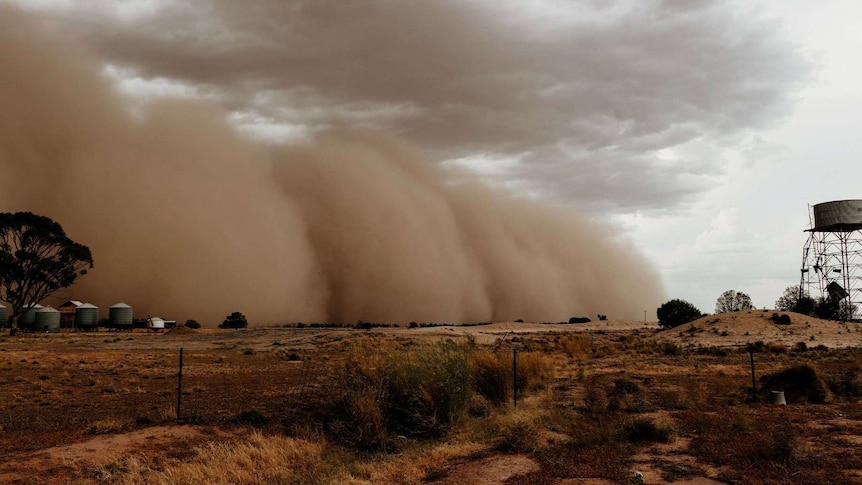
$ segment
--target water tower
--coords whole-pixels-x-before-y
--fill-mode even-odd
[[[827,202],[814,205],[811,209],[809,235],[804,247],[801,271],[800,289],[813,297],[818,295],[824,298],[833,298],[842,302],[846,305],[856,305],[857,311],[862,309],[862,200],[855,199]]]

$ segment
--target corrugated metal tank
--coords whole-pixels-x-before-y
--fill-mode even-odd
[[[842,200],[822,203],[813,206],[814,212],[814,231],[830,231],[854,230],[862,228],[862,200]]]
[[[90,327],[97,326],[99,321],[99,308],[89,303],[84,303],[76,307],[75,312],[75,327]]]
[[[133,311],[132,307],[124,303],[121,302],[114,305],[109,308],[109,322],[112,327],[131,327],[133,322]]]
[[[156,317],[151,317],[148,322],[148,328],[156,330],[163,329],[165,328],[165,322],[162,318]]]
[[[36,314],[39,310],[44,308],[42,305],[36,304],[33,308],[28,311],[20,316],[18,320],[20,327],[31,327],[35,324]]]
[[[8,319],[8,315],[6,307],[2,305],[0,305],[0,326],[4,325],[7,323]]]
[[[40,309],[35,312],[35,317],[34,330],[36,331],[59,332],[60,328],[60,312],[49,306]]]

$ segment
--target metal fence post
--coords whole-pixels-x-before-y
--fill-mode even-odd
[[[183,360],[183,349],[181,346],[179,356],[179,369],[178,374],[177,395],[176,418],[178,423],[181,419],[181,410],[182,382]]]
[[[518,392],[517,369],[517,349],[513,349],[513,407],[517,407]]]
[[[754,351],[753,346],[749,346],[750,357],[750,361],[752,384],[752,402],[757,402],[756,387],[755,371],[754,358]]]

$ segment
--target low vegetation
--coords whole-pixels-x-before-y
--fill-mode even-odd
[[[689,302],[679,299],[673,299],[660,306],[657,310],[657,315],[660,325],[665,328],[673,328],[693,321],[703,316],[702,312]]]
[[[588,477],[628,484],[636,470],[651,470],[668,481],[701,476],[731,483],[852,483],[862,464],[847,440],[857,432],[862,415],[855,404],[862,392],[862,353],[857,350],[797,350],[765,341],[756,346],[757,402],[752,402],[748,349],[699,348],[653,339],[650,332],[567,331],[509,335],[489,345],[467,338],[422,338],[406,328],[400,331],[369,330],[301,333],[291,328],[219,333],[219,340],[206,349],[186,350],[181,419],[198,430],[196,435],[117,456],[100,463],[59,462],[46,474],[47,483],[376,483],[457,483],[456,468],[494,455],[528,457],[536,466],[506,479],[509,484],[548,483]],[[177,346],[190,345],[201,334],[151,335],[134,333],[117,341],[97,335],[63,334],[0,338],[0,428],[0,453],[11,455],[138,430],[175,429]],[[767,405],[769,391],[784,390],[789,406]],[[29,469],[13,460],[0,467],[0,474]],[[513,404],[517,382],[518,406]]]

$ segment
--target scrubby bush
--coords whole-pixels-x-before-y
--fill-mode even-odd
[[[498,450],[505,453],[534,453],[539,447],[540,426],[531,419],[517,419],[517,417],[510,422],[504,422],[499,432],[500,439],[497,445]]]
[[[445,433],[468,406],[471,386],[467,350],[462,346],[449,342],[423,346],[406,354],[402,348],[391,344],[381,346],[378,341],[373,349],[355,348],[345,363],[343,379],[345,392],[336,402],[327,419],[329,432],[339,441],[346,442],[361,449],[376,449],[385,448],[391,437],[399,435],[418,438],[438,437]]]
[[[673,436],[673,432],[669,427],[657,425],[653,420],[646,418],[638,418],[625,423],[621,428],[619,432],[623,440],[630,443],[657,442],[665,443],[670,442]]]
[[[564,335],[557,343],[561,350],[570,357],[583,356],[590,354],[593,344],[592,339],[586,335],[578,333]]]
[[[571,317],[567,323],[574,324],[588,323],[592,320],[588,317]]]
[[[251,425],[251,426],[260,427],[264,426],[270,422],[269,418],[259,411],[255,409],[241,411],[236,417],[235,421],[240,424]]]
[[[835,394],[839,396],[856,398],[862,395],[862,378],[857,371],[847,371],[829,375],[826,379],[829,389]]]
[[[490,402],[497,405],[507,402],[511,396],[512,380],[511,355],[491,352],[476,352],[471,357],[471,367],[474,390]]]
[[[826,384],[813,366],[806,364],[802,364],[779,372],[765,375],[760,379],[764,397],[772,390],[783,390],[788,403],[825,403],[831,401],[831,394]]]
[[[192,329],[199,329],[201,328],[201,324],[194,320],[187,320],[185,323],[185,327]]]
[[[473,389],[493,404],[497,405],[507,402],[512,396],[513,384],[513,357],[511,353],[491,352],[473,352],[470,359]],[[538,352],[523,352],[518,354],[517,361],[517,379],[519,394],[524,392],[542,388],[549,377],[551,367],[547,357],[543,354]]]
[[[616,396],[624,396],[630,394],[634,394],[640,392],[640,386],[635,382],[631,380],[623,378],[619,378],[614,380],[613,387],[609,393],[609,395]]]
[[[789,325],[792,323],[789,315],[783,314],[773,313],[770,319],[774,323],[778,325]]]
[[[665,328],[673,328],[693,321],[703,316],[702,312],[689,302],[679,299],[673,299],[660,306],[657,310],[657,315],[661,326]]]
[[[682,355],[682,349],[679,345],[672,342],[664,342],[661,346],[661,350],[664,355],[671,356],[675,356]]]

